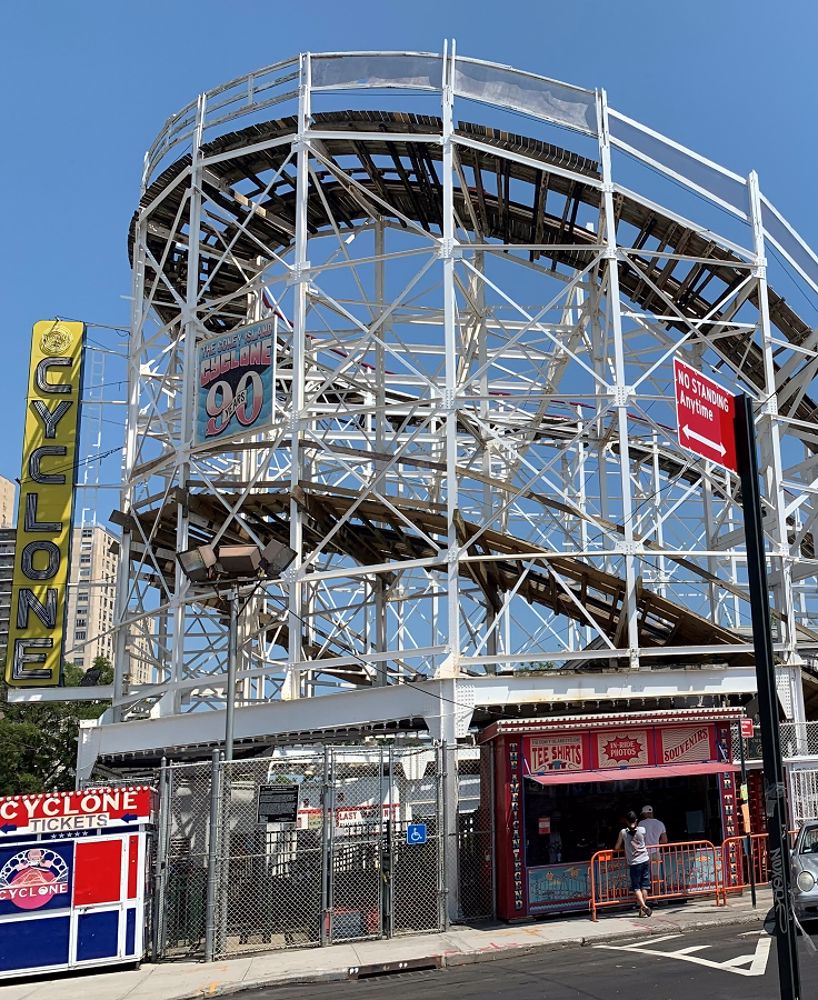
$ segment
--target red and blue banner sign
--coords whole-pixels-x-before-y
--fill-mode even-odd
[[[156,810],[156,794],[152,788],[138,786],[113,788],[91,788],[75,792],[0,797],[0,977],[139,960],[143,952],[147,834]]]
[[[197,445],[219,441],[260,429],[272,422],[273,404],[273,374],[274,320],[261,321],[235,331],[206,340],[199,345],[195,395],[195,420],[194,441]]]

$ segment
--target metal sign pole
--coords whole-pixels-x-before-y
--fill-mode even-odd
[[[765,784],[766,811],[769,841],[769,869],[773,897],[780,991],[781,1000],[800,1000],[800,987],[796,930],[790,907],[789,847],[787,838],[785,792],[781,755],[777,696],[771,631],[761,504],[758,482],[758,463],[752,400],[743,394],[736,397],[735,426],[738,464],[741,483],[752,621]]]

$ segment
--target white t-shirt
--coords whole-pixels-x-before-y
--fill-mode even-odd
[[[653,847],[659,844],[661,836],[666,833],[666,828],[663,822],[654,818],[643,818],[638,822],[645,829],[646,835],[646,842],[649,847]],[[657,853],[654,849],[651,854]]]
[[[626,861],[629,866],[649,861],[650,857],[646,844],[646,834],[644,826],[638,825],[633,833],[627,828],[622,829],[622,840],[626,857]]]

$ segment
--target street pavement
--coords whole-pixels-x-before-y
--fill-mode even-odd
[[[762,930],[727,926],[689,934],[641,935],[630,940],[554,952],[539,949],[524,957],[502,958],[491,963],[332,984],[323,983],[267,989],[250,993],[247,1000],[336,1000],[365,1000],[389,996],[389,1000],[494,1000],[505,997],[515,1000],[615,1000],[620,997],[662,1000],[772,1000],[779,995],[774,941]],[[818,958],[802,939],[800,946],[802,998],[818,996]]]
[[[749,1000],[778,996],[769,937],[761,932],[770,904],[769,890],[760,891],[758,909],[753,909],[748,895],[731,897],[726,907],[716,907],[711,899],[657,908],[650,919],[638,919],[633,913],[608,912],[596,924],[585,915],[510,925],[456,926],[444,933],[340,944],[329,947],[271,952],[212,963],[182,961],[115,971],[85,972],[11,982],[0,990],[0,1000],[185,1000],[272,988],[276,1000],[282,1000],[296,983],[300,1000],[307,991],[315,998],[356,991],[391,997],[403,982],[418,982],[411,1000],[433,1000],[426,986],[465,993],[457,1000],[510,994],[511,973],[518,978],[514,999],[561,1000],[568,997],[607,1000],[628,994],[664,1000],[734,997]],[[810,990],[802,996],[818,996],[818,979],[812,976]],[[803,967],[818,968],[810,952]],[[644,976],[657,989],[645,990]]]

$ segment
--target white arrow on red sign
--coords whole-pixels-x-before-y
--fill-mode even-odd
[[[685,424],[681,429],[682,434],[686,437],[711,448],[719,453],[723,458],[727,450],[721,442],[715,442],[692,430]]]
[[[733,471],[738,471],[734,422],[735,412],[735,396],[717,383],[679,359],[674,359],[674,383],[676,403],[678,441],[681,446],[708,460]]]

